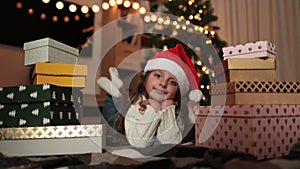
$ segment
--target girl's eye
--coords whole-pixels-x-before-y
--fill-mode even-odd
[[[172,80],[170,80],[169,83],[174,86],[178,86],[178,83],[176,81]]]
[[[157,78],[160,78],[162,76],[160,74],[156,73],[153,75]]]

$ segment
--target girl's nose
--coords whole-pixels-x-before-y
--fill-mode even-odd
[[[161,80],[159,82],[160,86],[165,87],[167,86],[167,80],[163,79],[159,79]]]

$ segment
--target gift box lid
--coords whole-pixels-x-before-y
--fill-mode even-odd
[[[19,103],[36,102],[41,101],[39,102],[49,101],[60,102],[72,104],[82,104],[82,93],[79,89],[67,87],[60,87],[55,85],[47,84],[31,84],[29,85],[14,86],[6,87],[0,87],[0,103],[2,104],[13,103]]]
[[[217,95],[233,93],[300,93],[300,82],[290,82],[270,81],[241,81],[236,81],[232,82],[228,82],[224,83],[212,84],[211,88],[210,89],[210,95]]]
[[[300,105],[266,105],[262,104],[260,105],[257,104],[253,105],[228,105],[222,106],[224,105],[206,106],[199,106],[199,110],[196,114],[196,115],[201,116],[206,116],[225,117],[240,117],[245,118],[245,117],[249,118],[260,117],[292,117],[299,116],[300,114]]]
[[[40,39],[24,43],[23,48],[25,51],[45,46],[49,46],[65,51],[74,55],[79,56],[79,50],[75,48],[70,46],[63,43],[50,38],[42,38],[44,39]]]
[[[275,55],[276,53],[276,46],[268,41],[256,41],[258,42],[251,43],[241,44],[234,46],[225,47],[221,50],[223,50],[223,55],[224,57],[234,55],[240,55],[249,53],[253,53],[257,52],[266,51]]]
[[[90,137],[103,136],[104,132],[105,133],[104,129],[105,129],[103,124],[87,124],[85,125],[73,125],[51,126],[47,126],[25,127],[4,128],[0,128],[0,132],[1,140],[8,140],[27,139],[36,139],[57,138],[73,138]]]
[[[227,58],[227,59],[218,64],[214,67],[215,74],[217,75],[224,72],[224,71],[231,70],[251,70],[255,69],[264,70],[275,70],[276,68],[276,62],[275,58]]]
[[[87,65],[75,64],[54,63],[49,62],[37,62],[34,67],[34,69],[32,73],[32,78],[33,78],[35,74],[47,75],[62,76],[86,76],[87,74]]]

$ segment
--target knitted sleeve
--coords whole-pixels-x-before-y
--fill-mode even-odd
[[[155,137],[157,130],[158,126],[160,122],[159,114],[154,112],[156,111],[150,106],[147,106],[146,112],[142,115],[133,105],[128,111],[125,118],[125,133],[128,141],[132,146],[140,148],[146,147],[152,145],[155,141]]]
[[[162,144],[179,144],[182,140],[182,133],[179,127],[178,126],[175,113],[175,106],[171,106],[162,111],[161,117],[161,121],[159,127],[158,125],[157,133],[157,137],[158,141]]]

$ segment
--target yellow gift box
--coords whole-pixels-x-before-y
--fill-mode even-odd
[[[46,84],[44,83],[65,87],[71,87],[84,88],[87,74],[87,65],[71,64],[56,63],[48,62],[37,62],[34,67],[34,69],[32,73],[32,83],[35,84]]]

